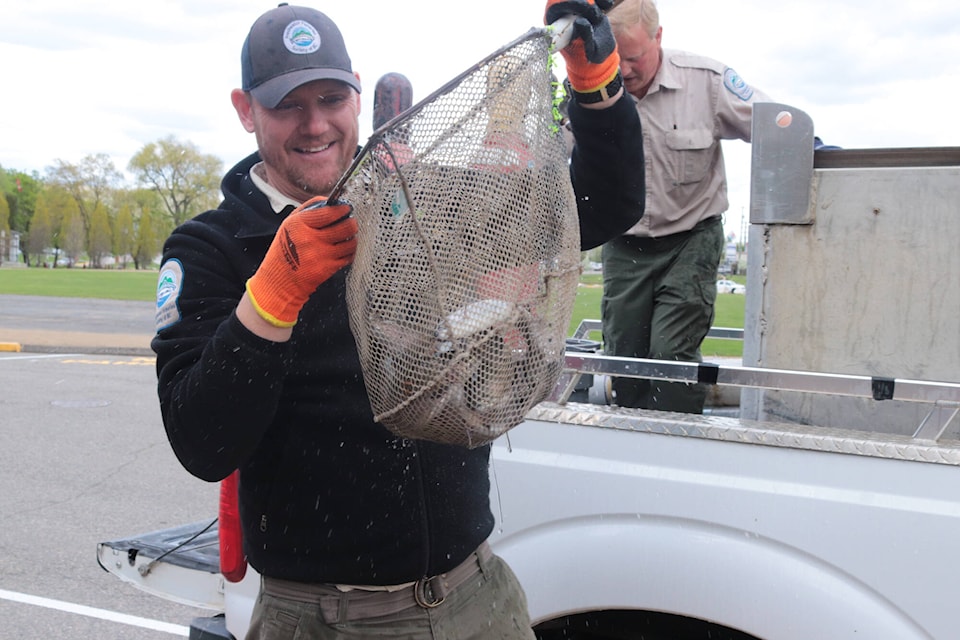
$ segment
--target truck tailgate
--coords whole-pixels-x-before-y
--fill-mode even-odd
[[[142,590],[166,599],[188,605],[219,611],[224,609],[224,579],[220,573],[219,562],[218,530],[216,520],[208,520],[142,534],[127,538],[98,543],[97,560],[103,569]]]

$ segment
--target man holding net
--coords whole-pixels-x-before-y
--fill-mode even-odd
[[[358,150],[360,87],[338,27],[323,12],[283,4],[260,17],[252,27],[241,52],[243,86],[231,95],[243,128],[256,135],[258,151],[236,165],[223,178],[221,206],[179,226],[165,244],[158,291],[157,334],[151,346],[157,354],[158,388],[163,419],[171,446],[185,469],[201,479],[219,482],[239,469],[240,515],[246,558],[263,578],[248,638],[295,638],[398,637],[422,639],[533,638],[524,595],[513,573],[485,544],[495,521],[489,505],[489,446],[467,448],[397,437],[373,420],[347,316],[344,267],[352,262],[358,231],[349,204],[324,202]],[[641,132],[635,109],[621,97],[617,53],[605,18],[590,0],[563,3],[565,13],[583,14],[577,39],[563,51],[576,98],[569,112],[578,144],[571,167],[585,245],[594,246],[633,225],[643,213]]]

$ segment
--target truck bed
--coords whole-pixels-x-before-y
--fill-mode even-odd
[[[890,434],[637,410],[546,404],[537,407],[525,422],[493,445],[494,510],[499,522],[490,542],[524,584],[533,621],[561,629],[554,637],[638,638],[649,611],[718,625],[695,639],[726,637],[724,628],[766,640],[852,639],[941,640],[956,637],[952,604],[960,586],[958,564],[944,545],[960,535],[960,505],[955,488],[960,441],[944,439],[934,445]],[[606,629],[596,636],[562,635],[565,629]]]

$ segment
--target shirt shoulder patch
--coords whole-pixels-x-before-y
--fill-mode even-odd
[[[724,87],[743,101],[749,101],[754,93],[753,88],[749,85],[731,68],[727,68],[724,72],[723,77]]]
[[[184,272],[182,264],[178,259],[171,259],[163,264],[160,270],[156,295],[156,314],[155,319],[157,332],[174,325],[181,320],[178,301],[182,290]]]

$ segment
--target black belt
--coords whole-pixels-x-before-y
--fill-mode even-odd
[[[622,235],[615,239],[630,248],[644,250],[657,249],[664,250],[671,246],[678,244],[684,241],[693,234],[717,225],[722,224],[722,216],[712,216],[697,223],[694,227],[689,230],[658,237],[627,235]]]

